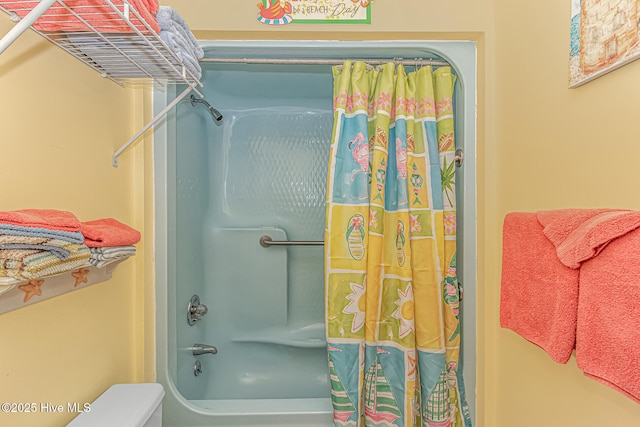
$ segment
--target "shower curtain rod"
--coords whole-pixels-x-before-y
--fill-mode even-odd
[[[239,64],[280,64],[303,65],[342,65],[345,59],[333,58],[201,58],[199,62]],[[351,62],[361,61],[371,65],[379,65],[391,62],[395,62],[399,64],[411,66],[425,66],[429,65],[434,66],[446,66],[451,65],[446,61],[424,58],[396,58],[380,59],[366,58],[364,59],[352,59]]]

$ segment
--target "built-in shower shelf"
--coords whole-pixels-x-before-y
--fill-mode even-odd
[[[290,347],[307,348],[322,348],[326,347],[325,330],[324,324],[318,323],[293,330],[290,330],[284,327],[273,327],[257,330],[250,333],[238,333],[231,341],[238,343],[252,343],[281,345]]]
[[[90,264],[65,272],[54,275],[28,280],[21,280],[5,277],[0,278],[0,313],[7,312],[76,290],[111,279],[114,268],[128,258],[121,258],[99,268]]]
[[[0,55],[26,30],[31,29],[107,78],[123,87],[137,86],[155,82],[162,84],[185,84],[188,88],[178,97],[177,102],[193,90],[201,96],[196,87],[203,86],[199,79],[163,41],[149,22],[148,14],[141,14],[126,0],[95,0],[91,2],[83,2],[63,0],[0,0],[0,9],[8,14],[16,25],[0,39]],[[156,117],[114,154],[113,163],[117,167],[117,156],[139,138],[142,134],[167,113],[167,108],[160,115]]]

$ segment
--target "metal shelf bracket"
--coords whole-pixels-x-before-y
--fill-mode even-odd
[[[79,12],[75,11],[62,0],[42,0],[38,1],[30,0],[20,7],[25,12],[29,2],[34,5],[25,15],[16,13],[13,9],[0,6],[0,11],[6,11],[16,23],[0,40],[0,55],[4,52],[17,38],[41,18],[52,20],[51,16],[45,14],[56,3],[81,23],[89,36],[83,35],[78,46],[72,42],[78,39],[68,38],[64,31],[41,31],[32,29],[106,77],[124,87],[124,79],[145,79],[149,78],[167,83],[185,83],[188,87],[128,141],[113,154],[112,165],[117,168],[119,155],[142,136],[145,132],[162,119],[179,102],[192,91],[203,97],[195,86],[203,86],[199,80],[169,48],[151,28],[141,15],[129,4],[128,0],[122,0],[122,11],[110,0],[103,0],[112,10],[114,20],[121,19],[130,27],[131,32],[123,33],[118,31],[98,30]],[[148,65],[148,55],[157,55],[159,64]],[[135,24],[131,21],[132,13],[139,24]]]
[[[167,113],[185,97],[193,90],[201,96],[202,96],[194,87],[188,87],[181,93],[149,122],[139,131],[130,139],[117,150],[113,155],[112,163],[113,167],[118,167],[118,159],[119,155],[127,149],[131,145],[141,137],[145,132],[159,121],[166,116]]]
[[[47,11],[57,0],[43,0],[38,3],[25,17],[18,21],[12,29],[0,39],[0,55],[25,31]]]

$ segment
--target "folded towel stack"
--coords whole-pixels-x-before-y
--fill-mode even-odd
[[[19,211],[0,212],[0,276],[11,277],[17,279],[33,279],[47,275],[51,275],[73,269],[87,263],[90,254],[87,246],[83,245],[84,237],[80,231],[80,221],[70,212],[51,210],[40,210],[28,209]]]
[[[44,250],[34,250],[14,249],[0,250],[0,276],[6,276],[21,280],[26,279],[33,279],[53,275],[74,269],[87,263],[90,255],[89,250],[85,245],[70,245],[65,248],[68,249],[70,254],[66,259],[62,260],[50,251]]]
[[[510,329],[543,348],[557,362],[566,363],[575,347],[577,365],[588,376],[611,387],[640,402],[640,317],[636,316],[640,302],[640,261],[636,255],[640,250],[640,211],[602,209],[566,209],[533,213],[510,213],[505,218],[503,232],[503,257],[500,326]]]
[[[97,267],[102,267],[108,263],[135,255],[136,249],[134,245],[140,241],[141,236],[138,231],[112,218],[107,218],[99,220],[86,222],[81,223],[81,231],[85,237],[84,244],[90,248],[91,255],[89,261],[93,265]]]
[[[91,27],[98,31],[108,33],[131,33],[135,32],[127,22],[107,4],[98,0],[66,0],[65,4],[75,13],[57,3],[51,6],[32,26],[38,30],[43,31],[83,32],[92,31]],[[144,34],[150,33],[144,23],[145,21],[154,33],[159,33],[160,29],[155,17],[158,7],[158,0],[128,0],[128,2],[141,17],[142,21],[136,17],[134,13],[130,13],[129,21],[139,31]],[[0,0],[0,6],[15,13],[22,18],[28,14],[40,1],[34,0]],[[121,13],[125,10],[123,0],[111,0]]]
[[[141,236],[138,231],[112,218],[107,218],[94,221],[81,222],[70,212],[51,210],[28,209],[19,211],[0,212],[0,277],[9,277],[20,280],[33,279],[56,274],[75,269],[89,263],[101,267],[116,260],[126,258],[135,254],[135,243],[139,242]]]
[[[188,26],[184,20],[173,8],[166,6],[160,6],[156,15],[157,21],[161,30],[159,36],[183,63],[188,70],[199,80],[202,74],[201,68],[198,60],[204,56],[204,52],[191,32]]]
[[[136,254],[136,247],[133,245],[128,245],[126,246],[116,246],[108,247],[90,248],[90,255],[89,262],[96,267],[102,267],[117,260],[125,259]]]
[[[134,245],[140,241],[141,236],[138,231],[112,218],[107,218],[98,220],[85,222],[80,223],[80,228],[81,232],[84,237],[84,244],[91,248],[114,246]]]
[[[66,247],[71,243],[62,239],[32,237],[27,235],[16,235],[0,234],[0,250],[14,249],[37,250],[47,250],[52,252],[56,256],[61,259],[67,259],[70,255],[70,250]]]

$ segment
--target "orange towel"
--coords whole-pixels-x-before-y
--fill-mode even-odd
[[[576,358],[578,366],[586,375],[611,387],[640,402],[640,293],[640,212],[625,210],[578,210],[577,209],[538,212],[538,218],[545,226],[545,233],[554,243],[558,257],[563,264],[578,269],[580,276],[576,333]]]
[[[594,258],[583,263],[580,269],[580,288],[576,345],[576,358],[578,366],[588,376],[621,392],[640,403],[640,233],[640,229],[637,229],[613,241]]]
[[[108,5],[100,0],[65,0],[65,4],[73,10],[79,16],[101,32],[110,33],[134,33],[130,26]],[[67,32],[80,31],[84,32],[91,31],[83,22],[58,3],[54,3],[32,26],[36,29],[42,31],[62,31]],[[155,33],[159,33],[160,29],[154,15],[158,7],[158,0],[129,0],[129,4],[136,10],[141,17],[151,28]],[[14,1],[6,1],[0,0],[0,5],[7,10],[13,11],[22,18],[28,14],[39,2],[34,0]],[[131,12],[130,21],[140,32],[150,34],[144,24]],[[112,3],[123,13],[123,0],[113,0]]]
[[[539,221],[544,227],[544,233],[555,246],[557,255],[561,262],[571,268],[579,268],[581,263],[596,256],[611,241],[635,229],[640,227],[640,212],[627,210],[601,209],[561,209],[549,211],[540,211],[536,214]]]
[[[133,245],[139,242],[141,237],[140,233],[135,229],[112,218],[106,218],[93,221],[81,222],[81,232],[85,237],[84,244],[91,248],[114,246],[124,246]]]
[[[22,227],[41,228],[71,232],[76,232],[80,231],[80,222],[74,214],[70,212],[50,209],[23,209],[25,210],[6,211],[0,212],[0,223],[8,224]]]
[[[510,213],[504,218],[500,320],[501,326],[515,332],[545,350],[552,359],[560,363],[565,363],[569,360],[575,344],[578,295],[578,271],[565,266],[557,259],[555,247],[546,237],[535,213]]]
[[[640,211],[601,209],[563,209],[559,210],[509,214],[505,218],[503,233],[503,277],[501,295],[501,325],[514,331],[543,348],[558,362],[566,362],[572,352],[569,346],[572,322],[578,367],[588,376],[613,388],[640,403],[640,256]]]
[[[159,1],[157,0],[141,0],[142,3],[144,7],[151,14],[155,16],[158,11],[159,7]]]

